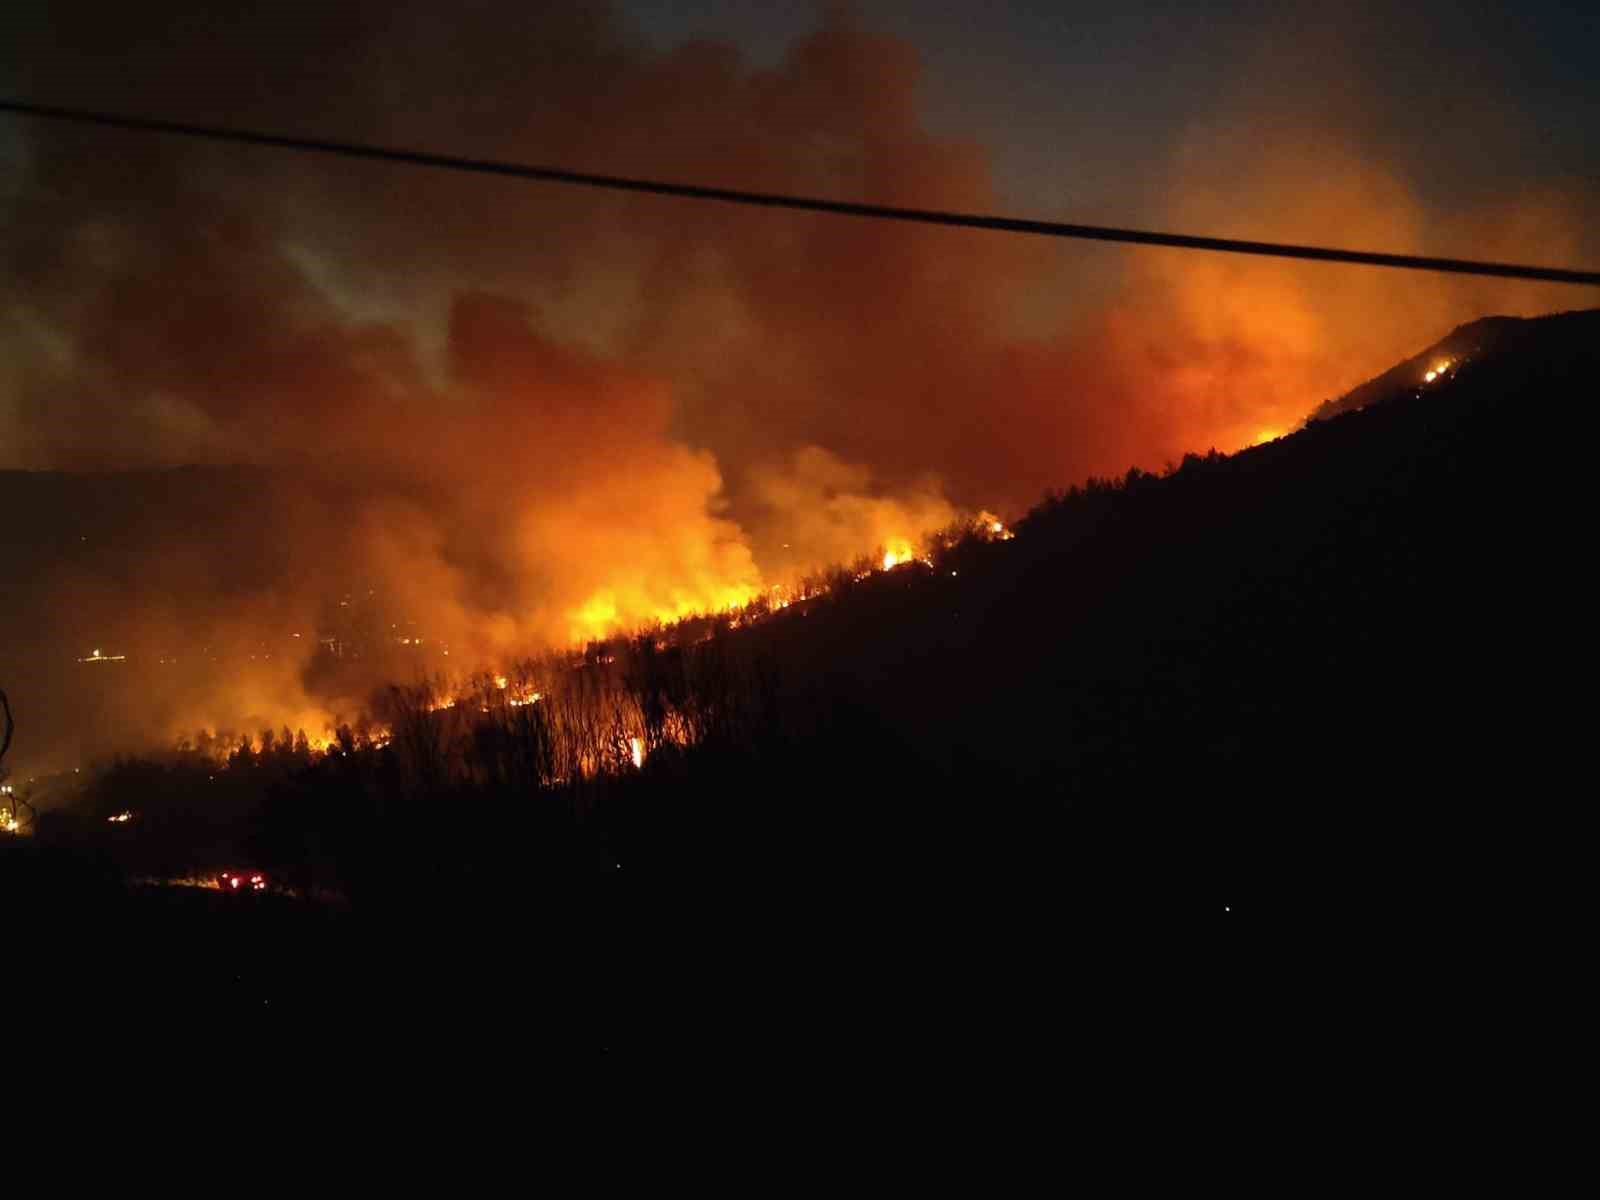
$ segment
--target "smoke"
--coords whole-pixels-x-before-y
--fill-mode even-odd
[[[756,539],[767,542],[786,537],[774,559],[780,569],[796,575],[819,564],[848,563],[865,553],[881,558],[879,552],[892,549],[901,554],[916,548],[917,535],[946,528],[959,516],[934,477],[903,486],[892,496],[877,494],[869,467],[849,464],[822,447],[807,446],[797,449],[787,461],[752,473],[749,528]]]
[[[20,182],[0,195],[7,219],[0,301],[0,428],[6,467],[99,472],[196,464],[253,468],[228,487],[180,471],[133,485],[132,513],[60,500],[6,585],[34,637],[13,633],[5,669],[34,684],[64,726],[97,725],[72,745],[209,725],[309,724],[356,711],[375,678],[314,663],[320,635],[355,613],[392,643],[429,649],[403,669],[465,669],[521,651],[741,602],[772,582],[944,525],[965,507],[1017,512],[1051,486],[1250,442],[1483,312],[1533,313],[1571,302],[1559,289],[1190,254],[1055,247],[992,235],[570,190],[73,129],[29,126],[1,147]],[[419,6],[351,5],[315,15],[261,12],[230,33],[202,21],[158,38],[143,14],[115,8],[78,24],[47,13],[21,23],[0,75],[37,99],[659,177],[933,208],[999,208],[986,151],[925,129],[914,50],[834,16],[767,70],[712,42],[652,53],[604,9],[470,6],[443,21]],[[1297,63],[1354,50],[1308,35],[1287,62],[1276,40],[1244,53],[1240,88],[1199,115],[1153,181],[1153,222],[1196,232],[1487,257],[1593,259],[1592,194],[1564,186],[1446,206],[1415,184],[1426,164],[1395,161],[1358,86],[1339,105],[1292,102]],[[64,649],[114,639],[136,664],[102,712],[81,712],[82,676],[61,676]],[[1499,107],[1480,97],[1458,117],[1494,125]]]

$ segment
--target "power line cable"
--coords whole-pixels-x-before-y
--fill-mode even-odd
[[[865,218],[1063,238],[1481,276],[1600,286],[1600,271],[1351,250],[1330,247],[1234,239],[850,202],[778,193],[757,192],[583,172],[509,162],[122,115],[0,98],[0,110],[21,116],[362,159],[610,190]]]

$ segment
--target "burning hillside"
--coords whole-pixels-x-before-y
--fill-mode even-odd
[[[200,727],[317,729],[367,705],[375,682],[462,669],[702,614],[792,603],[798,580],[870,553],[877,571],[921,558],[918,538],[988,504],[1009,516],[1060,484],[1261,441],[1410,348],[1416,332],[1488,311],[1538,312],[1562,301],[1551,287],[1426,278],[1107,248],[1061,250],[955,231],[554,190],[170,142],[30,126],[16,136],[0,253],[0,407],[9,512],[18,513],[1,588],[14,619],[0,656],[7,683],[44,717],[26,752],[60,766],[116,742]],[[425,6],[398,5],[335,19],[262,13],[226,37],[198,19],[168,40],[141,37],[114,11],[99,26],[7,42],[0,63],[38,91],[105,88],[108,44],[151,114],[189,109],[199,66],[218,124],[339,128],[346,135],[616,173],[933,208],[1004,210],[986,149],[931,130],[923,109],[932,81],[910,45],[833,15],[769,66],[705,41],[658,53],[640,46],[613,12],[545,5],[512,26],[460,13],[449,41],[491,73],[431,79],[438,31]],[[1582,188],[1460,203],[1441,212],[1351,112],[1297,103],[1284,64],[1329,49],[1301,38],[1241,63],[1241,92],[1195,120],[1145,192],[1164,199],[1150,218],[1210,232],[1429,251],[1439,236],[1499,258],[1521,245],[1583,260],[1595,234]],[[350,65],[305,92],[252,88],[263,46]],[[1239,108],[1264,79],[1285,99],[1271,130],[1241,142]],[[396,94],[439,97],[396,111]]]
[[[382,887],[382,871],[523,872],[529,854],[555,869],[740,869],[827,864],[1052,862],[1053,856],[1166,855],[1173,869],[1245,869],[1252,847],[1292,827],[1268,858],[1290,864],[1358,846],[1368,855],[1411,855],[1443,838],[1505,837],[1494,806],[1477,811],[1435,778],[1494,778],[1500,797],[1546,769],[1528,747],[1569,741],[1584,709],[1563,699],[1571,682],[1546,673],[1585,615],[1571,557],[1581,476],[1546,470],[1525,417],[1530,406],[1579,405],[1594,366],[1596,311],[1527,322],[1515,345],[1409,371],[1408,391],[1233,455],[1192,456],[1162,475],[1133,471],[1049,497],[1012,530],[988,513],[951,527],[899,562],[893,546],[745,606],[555,652],[505,658],[492,669],[399,682],[372,695],[371,718],[341,722],[325,745],[287,730],[239,738],[201,734],[146,762],[126,760],[86,779],[52,832],[111,847],[142,877],[176,878],[247,861],[289,889]],[[1471,762],[1448,759],[1470,733]]]

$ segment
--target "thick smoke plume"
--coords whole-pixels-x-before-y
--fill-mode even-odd
[[[322,633],[358,618],[467,670],[510,654],[741,602],[772,583],[946,523],[967,508],[1018,512],[1047,488],[1287,430],[1317,404],[1482,312],[1539,312],[1571,303],[1558,289],[1194,255],[1049,246],[991,235],[567,190],[67,128],[20,126],[0,144],[9,164],[0,307],[0,467],[81,472],[206,465],[242,473],[150,475],[120,495],[37,512],[5,584],[17,616],[1,663],[71,737],[58,760],[120,736],[164,737],[200,725],[319,724],[359,706],[368,681],[313,666]],[[225,32],[199,20],[148,37],[149,13],[114,8],[78,24],[45,10],[0,55],[7,90],[50,101],[747,188],[956,209],[1001,208],[983,148],[937,138],[923,126],[918,58],[906,45],[831,18],[769,70],[714,42],[651,53],[602,9],[540,7],[538,14],[472,6],[441,20],[418,6],[343,5],[318,16],[264,12]],[[1161,180],[1158,222],[1199,232],[1498,258],[1593,259],[1592,197],[1576,187],[1442,208],[1369,132],[1365,106],[1293,105],[1278,45],[1241,49],[1250,84],[1197,118]],[[124,681],[90,694],[62,663],[102,642],[129,657]],[[1462,119],[1491,119],[1494,105],[1478,100]]]

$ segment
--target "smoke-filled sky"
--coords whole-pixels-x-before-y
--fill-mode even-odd
[[[474,661],[741,598],[799,569],[859,554],[980,505],[1015,514],[1050,487],[1254,441],[1474,317],[1591,304],[1579,289],[1038,240],[588,191],[0,118],[0,469],[95,471],[194,464],[263,467],[244,529],[220,540],[202,518],[153,515],[99,553],[79,511],[31,514],[41,545],[85,546],[6,582],[20,607],[47,612],[50,639],[5,632],[16,645],[113,640],[141,650],[295,629],[309,643],[327,599],[365,586]],[[1072,5],[421,4],[392,1],[225,12],[210,4],[12,6],[0,50],[0,93],[40,102],[743,188],[1397,251],[1589,266],[1600,260],[1598,18],[1570,5]],[[295,652],[238,697],[148,698],[151,728],[319,710]],[[24,650],[5,646],[13,677],[29,677]]]

